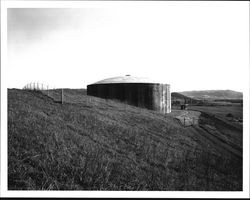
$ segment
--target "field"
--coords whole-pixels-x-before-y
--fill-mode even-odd
[[[197,110],[202,111],[213,114],[219,117],[225,118],[227,114],[231,113],[234,117],[241,118],[242,120],[243,114],[243,107],[239,105],[234,105],[230,104],[229,106],[192,106],[190,107],[191,111],[193,109]]]
[[[231,137],[231,133],[226,135],[222,130],[232,130],[225,124],[221,123],[217,124],[215,119],[203,116],[207,121],[203,125],[215,126],[222,136],[214,137],[203,128],[198,126],[183,127],[175,118],[181,112],[173,111],[170,115],[165,115],[152,111],[131,106],[114,101],[102,99],[85,95],[83,90],[65,90],[64,104],[59,103],[55,97],[59,95],[59,91],[49,91],[49,97],[40,91],[29,91],[13,89],[8,89],[8,190],[108,190],[195,191],[242,191],[242,156],[240,149],[240,139],[235,142]],[[235,130],[236,135],[232,138],[242,137],[242,132]],[[227,140],[234,143],[221,142]]]
[[[192,106],[188,109],[193,110],[202,111],[202,112],[214,117],[217,119],[226,123],[230,126],[230,125],[233,127],[238,129],[242,131],[243,123],[242,125],[243,119],[243,106],[239,105],[236,103],[231,103],[230,105],[216,106]]]

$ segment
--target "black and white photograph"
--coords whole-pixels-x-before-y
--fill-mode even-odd
[[[27,1],[23,2],[5,1],[1,9],[1,132],[1,192],[3,196],[18,196],[20,191],[22,196],[85,197],[185,197],[189,195],[195,197],[249,197],[249,1],[77,1]]]

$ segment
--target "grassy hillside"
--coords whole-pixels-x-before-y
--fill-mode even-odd
[[[114,101],[87,96],[80,90],[65,90],[65,103],[61,104],[54,101],[53,96],[58,96],[60,91],[49,91],[49,97],[40,92],[11,89],[8,93],[8,189],[15,190],[147,190],[242,190],[242,159],[226,151],[202,135],[203,130],[193,127],[183,127],[174,118],[175,112],[165,116],[156,112],[127,105]]]
[[[230,90],[204,90],[202,91],[189,91],[179,92],[182,94],[191,98],[202,99],[236,99],[241,99],[243,98],[243,94],[240,92],[238,92]]]

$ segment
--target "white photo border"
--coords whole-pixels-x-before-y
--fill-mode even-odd
[[[6,73],[7,65],[7,9],[10,8],[90,8],[94,7],[96,8],[132,6],[149,6],[160,7],[169,4],[191,4],[189,3],[198,4],[217,4],[222,5],[229,2],[220,1],[220,2],[213,1],[209,2],[205,1],[180,1],[182,2],[176,1],[2,1],[1,12],[1,89],[1,169],[1,174],[0,191],[1,197],[110,197],[143,198],[212,198],[249,198],[249,135],[250,131],[249,126],[249,111],[250,107],[249,94],[249,87],[250,83],[249,78],[249,67],[250,59],[248,65],[248,69],[243,69],[245,76],[238,78],[244,79],[243,102],[244,100],[243,109],[243,122],[244,120],[243,129],[243,191],[231,192],[216,192],[172,191],[22,191],[8,190],[7,185],[8,170],[7,145],[7,86],[6,81],[8,77]],[[249,1],[241,2],[234,1],[229,3],[242,3],[249,7]],[[248,50],[248,56],[249,54],[249,48]]]

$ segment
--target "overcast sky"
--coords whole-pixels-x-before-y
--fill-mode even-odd
[[[35,81],[48,84],[55,87],[80,88],[86,88],[86,85],[107,78],[129,74],[135,76],[147,77],[165,83],[171,84],[172,91],[202,90],[209,89],[230,89],[243,92],[244,78],[249,67],[249,2],[166,2],[157,7],[139,6],[100,8],[8,8],[8,88],[21,88],[29,82]]]

